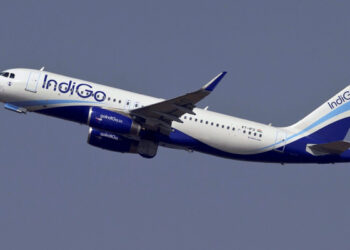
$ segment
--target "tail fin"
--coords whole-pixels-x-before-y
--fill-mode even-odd
[[[331,98],[326,102],[304,118],[296,123],[287,128],[302,133],[306,132],[307,134],[311,134],[317,131],[317,136],[325,138],[329,141],[340,140],[344,138],[348,131],[350,127],[350,86],[348,86]]]

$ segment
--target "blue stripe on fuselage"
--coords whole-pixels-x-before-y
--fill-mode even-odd
[[[36,111],[38,113],[63,119],[80,123],[87,124],[90,106],[67,106],[65,107],[60,107],[43,109]]]
[[[343,162],[350,161],[350,154],[349,150],[340,155],[313,156],[305,151],[307,144],[316,144],[329,142],[328,134],[332,136],[332,140],[342,140],[350,126],[350,118],[345,118],[329,125],[321,129],[306,137],[301,138],[289,144],[287,144],[283,153],[278,151],[272,150],[262,153],[246,155],[234,154],[223,151],[210,146],[176,129],[167,136],[157,132],[154,138],[160,141],[171,144],[183,147],[197,151],[227,158],[234,159],[251,161],[272,162],[295,163],[312,163],[316,162],[320,163],[339,162]],[[60,107],[44,109],[35,112],[80,123],[86,124],[87,122],[90,106],[68,106],[64,107]]]
[[[287,143],[292,139],[307,132],[317,126],[327,121],[332,118],[345,112],[350,110],[350,102],[347,102],[336,109],[330,112],[311,124],[302,130],[290,136],[289,136],[284,140],[279,141],[273,144],[263,147],[258,150],[261,150],[271,148],[272,148],[282,143]]]
[[[55,100],[38,100],[26,101],[12,102],[10,103],[19,107],[24,107],[26,108],[36,106],[43,106],[61,104],[70,104],[74,103],[89,104],[98,103],[96,102],[90,101],[72,100],[62,100],[59,99]]]

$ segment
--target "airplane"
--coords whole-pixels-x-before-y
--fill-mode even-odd
[[[184,150],[191,152],[195,151],[231,159],[271,163],[334,163],[350,161],[350,85],[301,120],[287,127],[276,127],[223,114],[196,107],[197,103],[213,92],[227,72],[222,72],[198,90],[170,99],[166,100],[123,90],[45,71],[33,69],[17,68],[6,70],[0,73],[0,101],[4,103],[4,107],[8,110],[24,114],[28,112],[34,112],[67,120],[87,125],[89,129],[87,142],[91,145],[99,148],[116,152],[138,154],[146,158],[153,158],[157,153],[159,146]]]

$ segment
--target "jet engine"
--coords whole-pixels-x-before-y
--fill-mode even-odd
[[[116,152],[127,153],[137,153],[146,158],[152,158],[156,155],[158,147],[158,143],[151,140],[147,140],[141,139],[138,141],[130,139],[118,134],[106,131],[103,131],[90,127],[89,131],[88,140],[88,144],[104,149]]]
[[[137,153],[138,142],[124,137],[117,134],[112,133],[105,131],[101,131],[90,127],[89,131],[88,140],[88,144],[104,149],[117,152],[128,153]]]
[[[99,130],[108,131],[115,133],[121,134],[138,135],[141,129],[141,126],[128,116],[115,112],[97,107],[91,107],[89,113],[88,123],[87,125],[91,127],[95,128]]]

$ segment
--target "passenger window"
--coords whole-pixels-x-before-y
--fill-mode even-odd
[[[200,120],[200,123],[203,123],[203,120]]]
[[[227,127],[228,131],[230,128],[228,125]]]
[[[211,122],[211,126],[215,125],[213,124],[215,123]]]
[[[216,127],[219,127],[219,124],[217,122]]]
[[[260,134],[259,137],[262,137],[262,134]]]
[[[196,117],[195,121],[196,123],[198,119]]]
[[[233,132],[235,129],[233,126],[232,128]]]
[[[112,98],[108,97],[108,101],[112,100],[110,99]]]
[[[6,72],[2,74],[4,77],[8,77],[10,75],[8,74],[10,73]]]
[[[10,76],[10,78],[14,79],[15,78],[15,74],[13,73],[11,73]]]
[[[184,119],[187,119],[187,116],[184,116]]]
[[[207,124],[208,124],[208,121],[204,122]]]
[[[190,117],[189,120],[192,120],[192,117]]]

